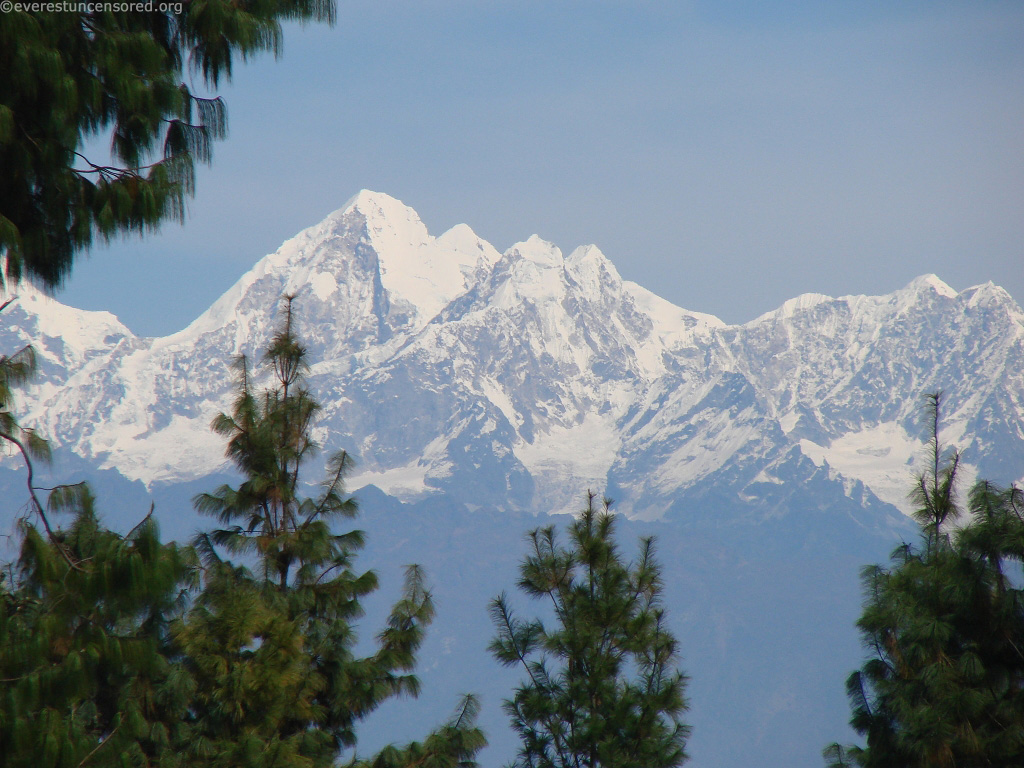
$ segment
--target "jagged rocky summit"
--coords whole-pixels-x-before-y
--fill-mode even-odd
[[[234,378],[229,364],[240,353],[257,356],[275,327],[282,294],[296,294],[300,326],[313,366],[309,384],[325,408],[317,436],[324,446],[348,448],[359,460],[351,488],[373,485],[403,502],[441,494],[452,503],[542,512],[574,510],[583,488],[606,489],[630,517],[699,517],[724,510],[741,519],[765,520],[794,513],[843,514],[872,527],[895,525],[921,451],[920,408],[924,392],[946,390],[946,438],[963,450],[967,472],[1007,482],[1019,479],[1024,455],[1024,312],[1005,291],[991,283],[956,292],[934,276],[923,276],[889,295],[832,298],[808,293],[742,326],[679,308],[620,276],[612,263],[593,245],[565,253],[535,235],[501,253],[463,224],[432,237],[414,211],[384,194],[363,191],[320,223],[303,231],[259,262],[191,326],[166,338],[138,338],[109,313],[76,311],[24,285],[4,315],[3,350],[31,341],[38,351],[42,374],[22,400],[23,420],[90,464],[154,486],[199,479],[224,465],[224,443],[208,429],[213,414],[230,407]]]

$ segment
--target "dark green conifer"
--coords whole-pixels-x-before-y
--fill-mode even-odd
[[[212,428],[229,438],[227,453],[243,477],[241,482],[195,497],[198,511],[217,517],[223,527],[198,537],[195,543],[205,567],[203,592],[174,634],[196,685],[191,715],[192,741],[187,747],[192,765],[272,766],[331,766],[341,750],[356,746],[356,725],[390,696],[418,693],[419,683],[411,670],[434,608],[420,569],[408,568],[403,596],[392,608],[386,627],[379,633],[376,653],[362,659],[354,655],[355,621],[362,613],[360,602],[378,586],[374,573],[354,571],[354,557],[364,541],[361,531],[336,532],[336,523],[356,514],[355,502],[344,495],[344,478],[352,462],[343,451],[327,461],[327,476],[316,496],[304,496],[302,469],[319,448],[310,435],[319,408],[305,386],[306,351],[296,338],[291,296],[285,298],[282,325],[267,349],[260,368],[272,379],[272,387],[259,391],[247,361],[238,361],[239,389],[232,413],[216,416]],[[420,765],[469,765],[484,741],[474,723],[475,701],[464,701],[456,720],[421,743],[388,750],[373,761],[376,766]]]
[[[195,163],[210,161],[212,142],[226,136],[226,115],[222,100],[194,95],[190,76],[196,72],[211,90],[231,76],[233,61],[265,51],[281,53],[283,20],[335,21],[334,0],[182,0],[177,10],[111,10],[98,4],[86,10],[35,12],[13,9],[0,14],[0,262],[0,282],[26,275],[50,287],[58,285],[70,271],[74,258],[97,237],[108,239],[123,233],[152,231],[164,220],[183,218],[185,201],[193,192]],[[85,142],[91,137],[110,137],[110,157],[85,157]]]
[[[1019,488],[1002,489],[981,480],[969,494],[970,522],[958,529],[952,525],[962,514],[956,491],[959,455],[944,456],[939,438],[941,396],[929,395],[930,469],[920,477],[912,497],[919,505],[914,517],[922,524],[919,545],[903,545],[894,552],[889,567],[869,566],[863,572],[866,596],[863,615],[858,622],[870,659],[846,681],[853,712],[851,724],[866,740],[865,747],[829,747],[825,757],[832,767],[855,764],[869,768],[964,767],[1021,765],[1024,754],[1024,600],[1021,565],[1024,560],[1024,506]]]
[[[515,616],[504,593],[492,602],[491,613],[498,632],[489,648],[502,665],[521,667],[527,676],[505,707],[523,743],[514,765],[523,768],[656,768],[681,765],[686,760],[685,741],[690,729],[681,719],[688,706],[684,694],[687,677],[679,670],[676,640],[668,630],[660,599],[662,584],[652,538],[642,539],[637,562],[624,563],[614,540],[614,519],[606,499],[603,509],[595,509],[593,493],[588,495],[587,507],[569,527],[570,547],[559,546],[553,526],[529,533],[532,550],[522,563],[519,587],[530,596],[551,603],[555,625],[549,629],[541,619],[523,620]]]
[[[0,763],[11,768],[78,768],[82,766],[182,766],[172,745],[188,742],[184,717],[190,696],[190,682],[173,661],[168,624],[181,609],[180,598],[192,572],[191,550],[161,544],[151,515],[125,537],[105,529],[97,522],[88,488],[81,486],[62,487],[49,496],[50,513],[71,512],[76,516],[69,527],[43,534],[26,519],[20,526],[23,538],[19,562],[8,566],[0,582]]]

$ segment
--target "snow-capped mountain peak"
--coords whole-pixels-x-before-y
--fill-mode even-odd
[[[543,239],[538,234],[533,234],[527,240],[513,244],[505,253],[506,256],[513,255],[519,259],[534,263],[542,267],[562,268],[564,264],[564,258],[561,250],[552,243]]]
[[[575,248],[565,259],[565,268],[575,282],[589,295],[596,295],[600,292],[610,290],[618,293],[622,286],[622,279],[612,262],[594,245],[586,245]]]
[[[746,323],[746,327],[754,327],[761,324],[786,320],[800,313],[824,303],[834,301],[833,297],[823,294],[809,292],[787,300],[779,307],[769,311]]]
[[[433,239],[415,211],[392,197],[363,189],[341,209],[327,218],[341,223],[344,228],[351,228],[353,219],[360,218],[364,229],[363,235],[378,252],[410,254],[427,245]]]
[[[356,229],[361,218],[362,240],[376,252],[380,282],[391,303],[407,304],[414,315],[413,325],[421,327],[451,301],[463,293],[497,261],[499,256],[495,249],[482,241],[465,225],[453,228],[439,238],[431,236],[415,211],[389,195],[363,190],[332,218],[339,219],[349,231]]]
[[[910,282],[904,290],[908,291],[925,292],[929,291],[943,297],[950,298],[955,298],[958,294],[958,292],[937,276],[933,274],[926,274],[917,277]]]
[[[532,236],[525,241],[515,244],[508,249],[496,265],[490,279],[499,288],[495,293],[495,299],[500,306],[511,308],[525,304],[544,304],[551,301],[561,301],[566,292],[565,263],[562,252],[558,247],[536,235]]]

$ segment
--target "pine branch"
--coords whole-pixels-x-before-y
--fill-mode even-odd
[[[51,542],[70,568],[80,571],[82,570],[78,564],[74,562],[64,545],[55,535],[49,523],[43,507],[36,494],[36,489],[33,482],[34,476],[34,468],[25,445],[12,435],[0,431],[0,437],[15,445],[20,451],[27,468],[27,474],[26,483],[34,509],[42,521],[48,537]]]
[[[82,768],[95,753],[103,746],[108,743],[120,727],[124,720],[121,720],[108,735],[107,737],[99,742],[78,764],[77,768]]]
[[[127,541],[148,521],[152,518],[155,510],[155,502],[151,502],[151,508],[145,517],[141,520],[124,536],[123,540]]]

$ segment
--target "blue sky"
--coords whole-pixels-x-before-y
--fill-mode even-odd
[[[884,293],[932,271],[958,289],[991,279],[1024,302],[1024,7],[1020,2],[765,2],[450,0],[340,2],[335,28],[289,26],[281,60],[268,55],[237,66],[234,81],[221,91],[228,104],[229,137],[215,147],[213,167],[202,169],[186,225],[167,225],[156,235],[95,248],[56,297],[76,307],[111,310],[138,334],[166,334],[184,327],[262,256],[366,187],[388,193],[414,207],[434,234],[463,221],[501,250],[535,232],[566,250],[596,242],[623,274],[687,309],[713,313],[732,323],[746,321],[799,293]]]

